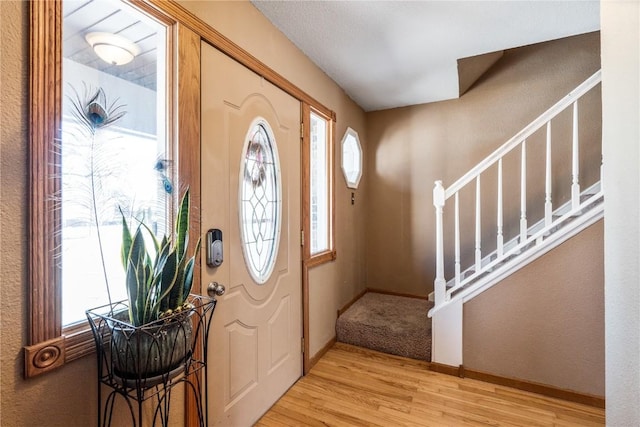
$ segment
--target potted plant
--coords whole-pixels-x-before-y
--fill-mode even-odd
[[[193,315],[195,310],[190,293],[193,281],[195,260],[199,251],[200,239],[191,254],[188,249],[189,240],[190,194],[187,187],[176,211],[174,231],[158,239],[143,218],[132,218],[130,227],[125,214],[120,207],[122,230],[121,262],[125,272],[125,283],[128,300],[112,303],[101,230],[104,198],[109,197],[101,180],[105,177],[112,178],[113,172],[109,167],[111,162],[99,157],[106,154],[105,142],[99,137],[103,129],[116,123],[125,115],[123,107],[115,102],[109,103],[103,89],[93,90],[85,86],[84,98],[76,92],[71,101],[71,112],[77,123],[81,139],[86,142],[90,158],[87,203],[96,232],[109,305],[86,311],[93,332],[99,357],[108,361],[108,374],[127,379],[139,379],[165,375],[180,367],[190,355],[194,335],[193,324],[198,325],[201,317]],[[164,173],[157,165],[164,165],[160,159],[153,168],[163,173],[163,188],[170,198],[173,189]],[[118,199],[116,204],[121,205],[123,200]]]
[[[188,188],[182,197],[176,217],[174,234],[164,237],[159,241],[144,222],[140,220],[133,235],[122,213],[122,264],[126,272],[126,283],[128,298],[128,309],[114,314],[107,322],[112,329],[112,360],[114,372],[120,376],[128,378],[142,378],[166,373],[179,366],[189,354],[192,342],[192,322],[191,317],[194,307],[188,300],[193,282],[194,267],[200,244],[199,239],[192,255],[188,255],[190,199]],[[153,251],[149,251],[145,239],[145,233],[153,246]]]

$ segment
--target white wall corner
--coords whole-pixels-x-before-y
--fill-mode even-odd
[[[605,293],[605,360],[606,422],[608,426],[640,426],[640,321],[640,170],[637,165],[640,160],[640,125],[638,118],[640,111],[640,1],[610,1],[601,1],[602,100],[603,121],[602,125],[605,203],[604,241]]]
[[[432,320],[432,361],[438,363],[457,367],[463,364],[462,353],[462,341],[463,337],[462,333],[463,317],[463,303],[461,298],[447,303],[448,304],[434,314]]]

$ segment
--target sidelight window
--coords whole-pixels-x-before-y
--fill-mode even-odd
[[[304,167],[303,174],[304,187],[303,192],[303,250],[305,260],[308,266],[318,265],[335,259],[334,219],[333,168],[333,140],[335,121],[334,115],[328,116],[304,103],[303,108],[303,163]]]

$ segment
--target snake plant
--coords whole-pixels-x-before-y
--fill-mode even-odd
[[[143,221],[139,221],[134,233],[132,234],[123,213],[122,216],[122,228],[123,232],[121,257],[123,266],[126,272],[126,284],[129,302],[129,321],[135,326],[140,326],[181,310],[188,306],[187,299],[192,287],[195,261],[200,245],[200,239],[197,243],[193,254],[188,257],[190,198],[188,188],[182,197],[176,217],[174,234],[158,239]],[[148,244],[145,240],[145,233],[149,236],[154,248],[151,252],[147,249]]]

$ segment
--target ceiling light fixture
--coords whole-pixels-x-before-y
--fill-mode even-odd
[[[132,61],[140,52],[138,46],[126,38],[116,34],[101,32],[92,32],[85,35],[86,40],[100,58],[106,62],[113,65],[123,65]]]

